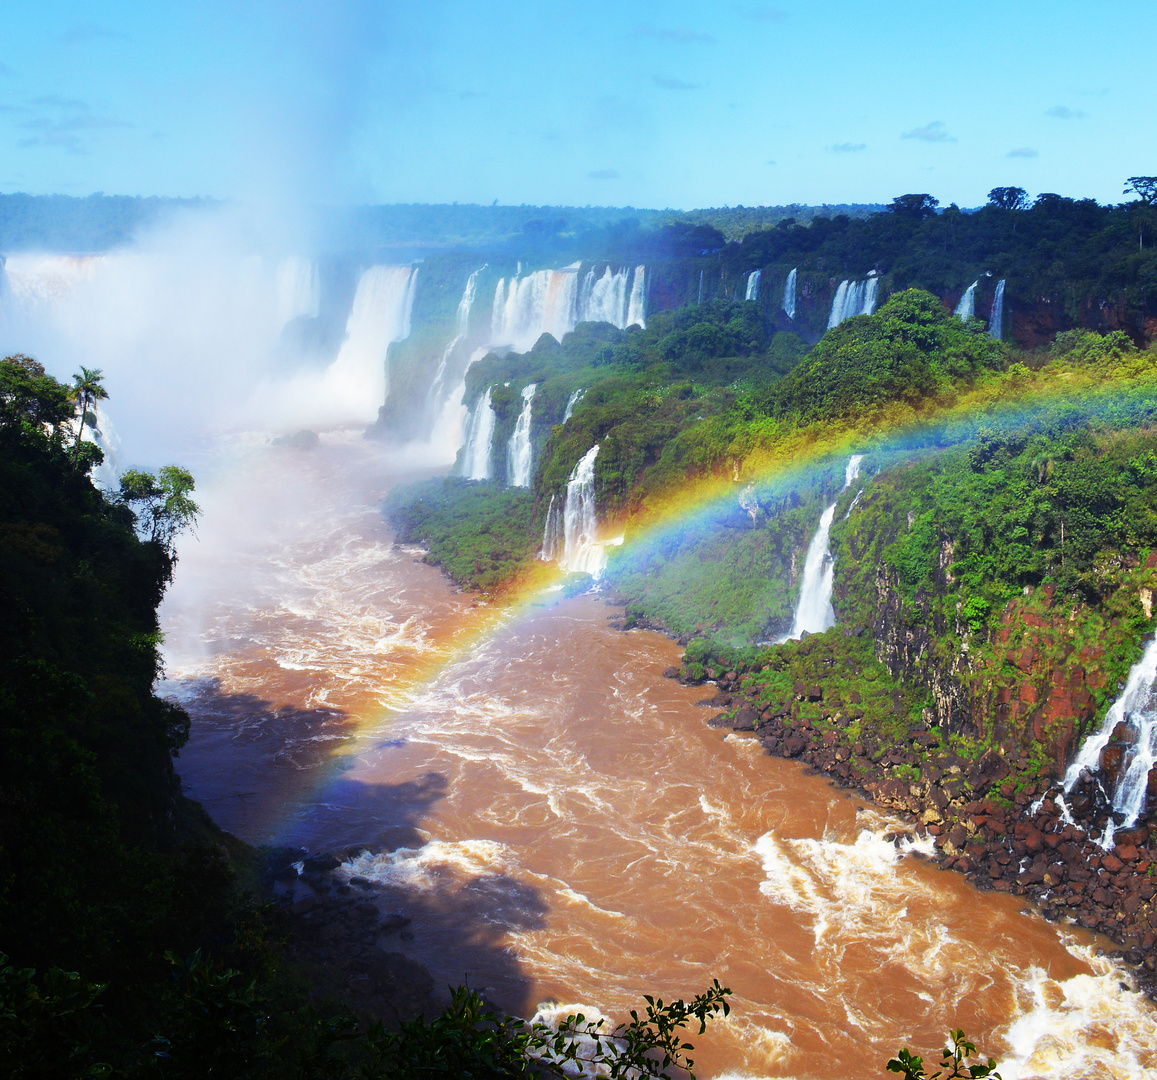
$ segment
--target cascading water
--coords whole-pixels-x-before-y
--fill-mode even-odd
[[[532,401],[538,384],[530,383],[521,392],[523,405],[507,447],[507,476],[508,486],[525,488],[530,486],[532,462],[531,427]]]
[[[569,572],[590,574],[596,581],[601,577],[606,565],[605,545],[597,539],[598,526],[594,487],[594,466],[600,446],[596,443],[576,465],[567,484],[563,513],[563,554],[558,561],[561,568]]]
[[[782,306],[784,311],[790,319],[794,319],[796,312],[796,298],[797,268],[793,268],[788,275],[784,287],[783,302]]]
[[[749,274],[747,279],[745,300],[750,301],[758,300],[761,275],[761,270],[757,269]]]
[[[542,549],[540,556],[542,561],[554,561],[557,557],[560,546],[563,542],[562,529],[562,520],[556,505],[557,496],[552,493],[548,506],[548,510],[544,532]]]
[[[1003,305],[1005,286],[1005,279],[1000,279],[997,285],[990,317],[988,332],[990,336],[998,340],[1002,340],[1003,328]]]
[[[835,625],[835,615],[831,602],[834,574],[834,562],[829,550],[829,535],[837,504],[835,500],[824,512],[807,551],[801,590],[794,614],[792,629],[783,640],[798,639],[805,633],[820,633]],[[858,477],[864,455],[858,454],[850,458],[845,471],[845,480],[840,492],[845,491]]]
[[[312,261],[299,256],[290,256],[281,260],[277,267],[275,284],[277,300],[277,319],[282,325],[301,316],[317,318],[320,308],[320,278],[316,266]]]
[[[565,424],[572,416],[575,408],[586,393],[586,388],[575,390],[570,396],[566,405],[562,422]]]
[[[862,281],[845,280],[841,282],[834,298],[827,328],[832,329],[848,318],[861,314],[869,315],[874,312],[878,287],[878,278],[873,275]]]
[[[965,322],[967,322],[973,318],[975,313],[974,308],[974,298],[976,289],[980,280],[976,280],[963,293],[959,302],[954,311],[955,316]]]
[[[352,416],[367,412],[371,419],[388,394],[387,357],[389,345],[409,336],[415,283],[418,271],[409,267],[374,266],[364,272],[359,281],[346,328],[346,336],[337,356],[324,375],[323,394]]]
[[[475,296],[478,275],[486,268],[485,265],[470,274],[456,312],[456,335],[447,346],[443,353],[433,381],[431,385],[430,400],[435,401],[441,400],[444,378],[447,364],[454,351],[466,338],[469,328],[469,319]]]
[[[701,306],[703,297],[703,289],[704,271],[701,269],[699,277],[697,306]]]
[[[496,417],[491,404],[491,388],[488,387],[478,402],[470,420],[462,469],[462,476],[472,480],[489,480],[492,476],[492,443]]]
[[[645,326],[645,266],[615,269],[605,265],[601,276],[592,266],[579,282],[580,262],[560,269],[534,271],[524,277],[500,280],[496,288],[491,330],[491,345],[511,345],[517,351],[527,351],[545,331],[560,341],[580,322],[606,322],[623,329],[630,325]]]
[[[120,477],[124,470],[124,464],[120,449],[120,440],[107,414],[97,401],[88,407],[96,426],[86,423],[81,432],[82,439],[93,443],[100,448],[104,455],[103,462],[92,470],[92,477],[96,485],[107,491],[115,491],[119,489]]]
[[[1157,636],[1148,645],[1140,660],[1130,670],[1124,690],[1109,709],[1100,730],[1085,741],[1077,757],[1066,772],[1063,783],[1065,794],[1069,793],[1080,778],[1083,769],[1096,770],[1101,764],[1102,752],[1108,747],[1119,724],[1123,724],[1134,741],[1125,745],[1120,768],[1110,780],[1113,814],[1100,841],[1102,847],[1111,848],[1117,827],[1129,828],[1135,825],[1145,805],[1149,772],[1157,761],[1157,647]]]
[[[646,295],[646,268],[643,264],[635,267],[628,305],[626,321],[626,327],[637,325],[644,329],[646,325],[645,319]]]

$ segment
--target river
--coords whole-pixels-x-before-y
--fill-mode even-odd
[[[984,892],[883,839],[896,823],[792,762],[767,757],[751,738],[707,728],[702,690],[660,678],[681,650],[657,633],[610,629],[613,610],[593,596],[561,601],[556,593],[502,612],[456,590],[413,549],[395,546],[379,509],[384,492],[417,471],[352,433],[333,433],[311,452],[240,440],[195,466],[205,512],[197,540],[184,540],[175,581],[162,609],[170,694],[190,709],[193,733],[177,764],[185,785],[223,827],[252,843],[290,843],[318,851],[361,844],[372,850],[351,868],[395,891],[414,920],[405,949],[445,984],[468,979],[514,1012],[529,1013],[542,1003],[621,1016],[647,993],[687,997],[717,979],[734,990],[732,1015],[695,1040],[700,1077],[878,1077],[899,1045],[930,1055],[958,1025],[1001,1062],[1005,1080],[1033,1077],[1142,1077],[1157,1068],[1157,1014],[1085,934],[1026,914],[1015,897]]]

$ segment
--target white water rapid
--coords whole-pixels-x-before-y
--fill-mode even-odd
[[[800,593],[795,610],[791,632],[782,640],[799,639],[805,633],[820,633],[835,625],[835,616],[831,601],[834,573],[834,562],[829,550],[829,536],[837,503],[834,501],[822,514],[819,525],[808,547]],[[845,480],[841,492],[845,491],[858,477],[864,455],[858,453],[850,458],[845,471]]]
[[[521,394],[523,405],[507,447],[507,486],[525,488],[530,486],[532,465],[531,425],[532,401],[538,384],[532,383],[522,389]]]
[[[784,311],[790,319],[794,319],[796,312],[796,298],[797,268],[793,268],[788,275],[785,282],[782,307]]]
[[[975,291],[980,281],[978,280],[972,283],[964,292],[954,312],[955,316],[965,322],[969,321],[973,318],[975,313],[974,306]]]
[[[473,480],[487,480],[492,478],[492,443],[496,417],[491,404],[491,388],[488,387],[480,399],[472,415],[467,434],[466,447],[462,471],[464,477]]]
[[[749,274],[747,279],[745,300],[750,301],[758,300],[761,275],[761,270],[757,269]]]
[[[1098,769],[1102,751],[1107,746],[1118,723],[1125,722],[1136,739],[1126,750],[1123,770],[1111,793],[1114,812],[1123,816],[1119,827],[1111,816],[1100,842],[1102,847],[1111,848],[1116,829],[1134,827],[1144,806],[1148,773],[1157,761],[1157,693],[1154,685],[1157,680],[1157,636],[1148,645],[1140,660],[1130,670],[1124,690],[1109,709],[1100,730],[1086,740],[1064,777],[1064,790],[1067,795],[1085,769]]]
[[[832,329],[848,318],[862,314],[871,315],[875,308],[878,285],[878,278],[873,275],[862,281],[843,280],[837,290],[827,325],[828,329]]]
[[[1003,332],[1003,305],[1005,286],[1005,279],[1001,279],[997,284],[989,324],[989,335],[1001,341]]]

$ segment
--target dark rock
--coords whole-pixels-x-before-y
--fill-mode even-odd
[[[756,710],[750,706],[744,706],[738,711],[733,722],[733,729],[736,731],[755,731],[755,724],[759,722],[759,716]]]
[[[384,917],[379,927],[379,931],[384,934],[391,934],[402,930],[409,926],[412,920],[409,918],[399,913],[392,913]]]
[[[663,677],[669,679],[678,679],[680,674],[679,668],[674,666],[669,666],[663,670]]]
[[[331,853],[324,853],[307,857],[304,861],[303,874],[311,874],[324,873],[334,869],[341,865],[341,861]]]
[[[795,758],[800,756],[803,752],[806,746],[805,741],[797,735],[793,735],[784,740],[783,746],[783,751],[785,756],[789,758]]]

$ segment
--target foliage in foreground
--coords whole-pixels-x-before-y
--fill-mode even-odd
[[[954,1044],[941,1050],[940,1070],[930,1075],[925,1072],[923,1058],[912,1054],[906,1048],[899,1051],[898,1056],[887,1063],[887,1070],[904,1075],[905,1080],[978,1080],[991,1076],[995,1080],[1001,1080],[994,1059],[978,1060],[970,1064],[977,1052],[976,1045],[967,1039],[963,1030],[958,1029],[950,1032]]]

